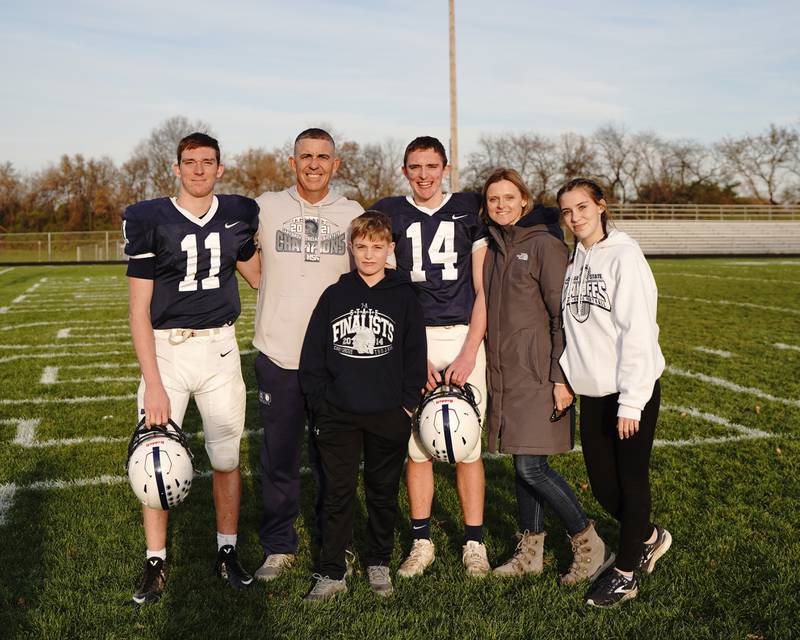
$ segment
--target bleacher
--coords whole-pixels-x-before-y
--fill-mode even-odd
[[[699,255],[800,255],[800,221],[707,220],[641,220],[624,219],[615,221],[616,226],[636,239],[645,254],[651,256]]]

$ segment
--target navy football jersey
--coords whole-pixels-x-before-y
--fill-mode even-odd
[[[371,207],[386,214],[391,220],[397,268],[410,276],[422,306],[427,327],[469,323],[475,298],[472,276],[472,253],[475,247],[486,244],[488,233],[479,215],[481,201],[479,194],[467,193],[450,194],[446,202],[431,215],[421,210],[407,197],[394,197],[381,200]]]
[[[152,326],[156,329],[183,328],[200,329],[218,327],[234,322],[240,312],[238,285],[235,275],[236,262],[250,259],[255,252],[254,235],[258,226],[258,207],[254,200],[236,195],[217,195],[210,209],[201,219],[180,210],[171,198],[162,198],[138,203],[127,208],[123,217],[123,234],[125,241],[125,252],[129,257],[127,276],[155,280],[150,310]]]

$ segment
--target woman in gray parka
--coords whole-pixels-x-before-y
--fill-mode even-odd
[[[614,555],[598,535],[570,486],[547,462],[548,455],[572,450],[574,429],[573,396],[558,362],[564,348],[564,337],[561,314],[561,293],[568,260],[568,250],[560,236],[557,211],[549,221],[545,207],[534,207],[530,192],[516,171],[502,168],[493,172],[483,187],[483,216],[488,225],[491,239],[484,267],[484,287],[487,303],[487,362],[489,397],[488,426],[490,451],[513,454],[518,512],[518,543],[514,556],[493,571],[496,576],[515,576],[543,571],[544,505],[549,505],[563,522],[570,536],[574,557],[570,570],[559,579],[563,585],[593,580],[614,562]]]

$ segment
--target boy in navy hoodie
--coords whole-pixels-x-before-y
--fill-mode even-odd
[[[370,585],[378,595],[387,596],[393,591],[388,563],[392,553],[399,484],[411,429],[411,415],[416,407],[427,376],[427,359],[425,325],[422,309],[406,276],[384,266],[394,247],[389,219],[381,212],[367,211],[352,222],[350,240],[356,268],[323,292],[309,322],[301,354],[299,377],[313,420],[326,485],[323,522],[323,540],[316,583],[305,599],[311,601],[325,600],[347,590],[345,579],[345,549],[352,535],[358,473],[362,447],[364,451],[364,482],[368,519],[365,558]]]

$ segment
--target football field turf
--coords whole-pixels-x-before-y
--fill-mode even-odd
[[[595,610],[582,605],[583,588],[559,588],[556,575],[568,567],[571,555],[563,527],[548,512],[545,573],[520,579],[467,579],[460,564],[462,527],[452,468],[437,463],[432,533],[438,557],[425,577],[396,581],[396,594],[382,601],[372,595],[360,564],[345,596],[316,606],[300,602],[312,583],[313,482],[304,467],[298,560],[283,578],[239,592],[225,587],[211,571],[216,553],[211,486],[198,415],[192,404],[186,420],[198,474],[188,500],[173,512],[168,545],[171,568],[167,591],[159,604],[138,610],[128,604],[143,564],[144,550],[140,510],[123,474],[127,442],[134,424],[138,370],[127,326],[127,289],[124,266],[0,267],[0,638],[632,638],[800,638],[800,259],[652,260],[659,291],[660,342],[668,365],[662,379],[662,408],[652,460],[653,519],[671,531],[674,543],[653,574],[640,580],[639,598],[615,610]],[[243,564],[253,572],[262,558],[257,533],[260,500],[258,423],[251,339],[256,294],[243,285],[243,313],[237,325],[248,395],[247,434],[242,443],[243,494],[239,547]],[[511,458],[486,457],[486,544],[494,567],[515,551],[516,509]],[[615,545],[617,528],[592,497],[581,455],[577,452],[551,458],[551,464],[566,476],[606,540]],[[405,488],[391,569],[395,571],[410,543]],[[365,516],[362,502],[356,520],[355,549],[364,541]]]

